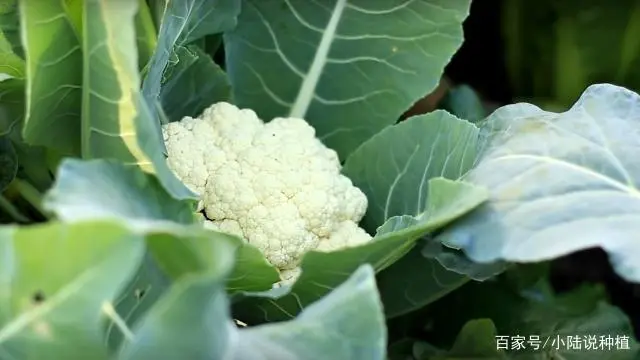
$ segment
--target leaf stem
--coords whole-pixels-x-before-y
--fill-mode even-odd
[[[50,218],[51,214],[43,208],[42,203],[42,194],[32,185],[29,182],[16,178],[11,186],[14,187],[21,196],[23,198],[41,214],[46,218]]]
[[[31,222],[29,218],[22,214],[4,195],[0,194],[0,208],[2,209],[18,223],[27,223]]]
[[[121,332],[126,339],[130,342],[134,340],[135,336],[132,332],[127,325],[125,320],[119,315],[113,306],[110,302],[104,302],[101,308],[102,312],[112,321]]]

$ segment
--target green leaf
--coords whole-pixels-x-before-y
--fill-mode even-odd
[[[152,255],[148,250],[145,256],[135,274],[114,302],[113,306],[117,314],[130,326],[141,320],[153,305],[164,295],[171,284],[170,279],[159,267]],[[125,337],[114,321],[110,321],[106,326],[105,331],[105,341],[111,350],[118,349]],[[147,245],[152,244],[148,240]]]
[[[122,220],[135,227],[151,230],[159,226],[158,222],[169,222],[181,224],[194,224],[194,207],[191,201],[182,201],[173,199],[162,187],[157,178],[134,167],[130,167],[118,162],[103,159],[87,161],[65,158],[59,167],[55,183],[44,199],[44,207],[50,211],[55,212],[59,218],[65,221],[81,221],[91,219],[105,218]]]
[[[7,77],[24,79],[25,75],[25,61],[15,53],[11,44],[4,33],[0,32],[0,74],[2,74],[3,80]],[[3,16],[0,12],[0,31],[2,30],[2,18]]]
[[[22,46],[20,35],[20,19],[18,11],[18,0],[2,0],[0,3],[0,31],[10,45],[12,52],[20,58],[24,59],[24,50]]]
[[[589,286],[576,289],[560,295],[535,293],[533,288],[518,295],[503,281],[481,283],[470,283],[430,307],[431,315],[429,322],[431,330],[425,334],[426,338],[439,342],[457,333],[468,320],[485,318],[492,320],[496,327],[498,336],[505,336],[510,348],[513,343],[512,336],[524,336],[524,349],[516,350],[511,348],[508,355],[516,359],[565,359],[569,360],[594,359],[636,359],[640,348],[633,335],[633,329],[628,318],[622,311],[606,302],[606,292],[602,286]],[[623,343],[619,343],[620,349],[601,350],[584,348],[590,338],[595,338],[598,347],[601,336],[622,339],[627,336],[628,349],[622,349]],[[568,345],[569,340],[580,349],[572,348]],[[473,306],[469,306],[469,300],[473,298]],[[537,337],[539,346],[536,351]]]
[[[160,103],[160,99],[165,71],[170,64],[171,58],[175,59],[180,48],[207,35],[220,33],[234,27],[237,21],[237,17],[240,10],[240,0],[186,0],[182,1],[167,1],[163,14],[158,37],[158,44],[149,64],[148,73],[143,85],[142,90],[145,98],[151,107],[153,119],[159,124],[160,118],[154,105]]]
[[[360,225],[371,233],[391,217],[401,215],[417,215],[424,211],[427,204],[429,189],[428,185],[431,178],[442,177],[455,180],[461,177],[472,165],[476,157],[478,129],[472,124],[441,110],[437,110],[429,114],[412,117],[394,126],[385,129],[371,138],[355,151],[346,161],[343,171],[367,196],[369,203],[367,213]],[[371,159],[377,159],[372,165]]]
[[[423,353],[423,357],[418,357],[418,359],[446,360],[469,359],[479,360],[484,359],[496,360],[501,359],[507,359],[506,353],[497,349],[496,344],[496,336],[498,335],[494,323],[489,319],[472,320],[466,323],[458,335],[452,348],[444,354],[432,354],[432,356],[427,356]]]
[[[53,223],[25,228],[12,227],[0,227],[0,257],[4,259],[0,265],[0,354],[7,359],[43,360],[66,359],[108,359],[102,340],[101,323],[117,293],[130,277],[142,257],[144,246],[142,236],[130,233],[122,227],[109,222],[85,222],[72,225]]]
[[[135,331],[134,341],[124,347],[118,359],[169,359],[178,358],[201,359],[264,359],[269,360],[294,359],[385,359],[386,333],[381,305],[376,290],[373,270],[368,266],[362,266],[345,282],[324,298],[310,306],[294,320],[286,322],[239,329],[234,327],[230,317],[220,271],[213,271],[208,275],[188,278],[178,283]]]
[[[488,115],[486,110],[482,101],[474,89],[467,85],[461,85],[450,90],[442,101],[443,108],[460,118],[476,123],[483,119]]]
[[[21,131],[21,127],[24,116],[25,96],[25,84],[23,80],[17,79],[7,79],[0,82],[0,136],[9,135],[13,139],[20,141],[22,140]]]
[[[2,193],[6,188],[13,180],[17,174],[18,166],[17,156],[12,144],[10,140],[7,135],[3,135],[5,136],[0,136],[0,193]]]
[[[640,4],[632,0],[622,0],[614,3],[595,1],[581,1],[505,2],[503,9],[503,35],[511,88],[515,94],[525,98],[545,99],[556,104],[562,109],[570,107],[586,87],[594,83],[605,81],[636,90],[640,85],[640,72],[635,70],[640,66],[640,40],[636,35],[640,30]],[[541,106],[539,102],[534,103]]]
[[[483,281],[491,278],[501,273],[510,267],[512,264],[499,261],[492,263],[477,263],[472,261],[461,251],[449,248],[434,240],[430,237],[428,243],[422,248],[421,252],[424,257],[428,259],[434,259],[443,267],[449,271],[464,275],[469,278],[478,281]]]
[[[141,70],[149,62],[157,44],[157,39],[156,30],[151,11],[146,0],[138,0],[138,11],[135,20],[136,34],[138,54],[138,65]]]
[[[228,280],[227,288],[230,292],[249,291],[264,291],[272,288],[273,284],[279,281],[279,275],[275,268],[269,264],[259,250],[235,236],[203,229],[194,228],[189,230],[185,229],[168,233],[154,234],[148,238],[149,249],[161,269],[171,278],[175,280],[190,274],[206,271],[216,262],[217,242],[223,242],[231,244],[236,247],[234,268]],[[180,235],[182,239],[179,243],[174,240],[176,235]]]
[[[421,253],[421,249],[417,247],[378,275],[378,286],[384,306],[385,314],[387,318],[397,317],[421,308],[437,300],[466,283],[469,278],[443,268],[437,260],[424,258]]]
[[[430,180],[427,210],[421,217],[404,216],[391,218],[388,223],[382,226],[373,241],[360,246],[328,253],[312,251],[305,254],[301,262],[302,274],[286,295],[279,289],[270,292],[255,294],[249,294],[237,304],[235,311],[240,319],[249,323],[257,323],[292,318],[307,305],[321,297],[340,283],[361,264],[369,263],[377,272],[387,268],[411,250],[417,240],[426,234],[439,228],[482,203],[487,198],[484,190],[470,185],[439,178]],[[438,202],[446,199],[447,207]]]
[[[125,222],[129,226],[147,233],[148,246],[158,266],[171,278],[178,278],[188,273],[201,271],[209,266],[214,250],[212,241],[229,241],[237,247],[237,261],[230,279],[229,288],[234,290],[257,291],[268,289],[280,279],[275,269],[267,263],[259,250],[236,237],[211,231],[206,231],[200,224],[196,224],[193,204],[189,201],[182,201],[174,199],[163,189],[157,178],[134,167],[129,167],[117,162],[106,160],[83,161],[72,159],[66,159],[61,164],[54,185],[45,197],[44,207],[53,212],[62,220],[71,222],[95,219],[115,219]],[[174,241],[175,237],[183,238],[182,242]]]
[[[25,54],[27,78],[26,89],[26,111],[23,129],[24,140],[29,144],[49,147],[71,155],[79,155],[81,150],[80,111],[82,79],[82,49],[62,0],[39,2],[19,0],[19,9],[21,32]]]
[[[130,165],[137,165],[148,171],[154,171],[162,184],[173,197],[179,199],[192,199],[196,196],[174,176],[166,164],[163,151],[164,143],[157,124],[151,117],[147,106],[138,90],[140,83],[136,44],[134,19],[138,10],[138,1],[115,2],[111,1],[89,0],[84,5],[85,18],[92,20],[84,22],[85,61],[83,95],[83,155],[88,158],[114,158]]]
[[[197,117],[210,105],[217,102],[230,100],[230,86],[223,70],[213,62],[213,59],[197,46],[180,47],[176,50],[178,62],[171,70],[171,74],[161,89],[160,100],[166,116],[169,122],[177,121],[186,116]]]
[[[286,1],[244,0],[237,27],[225,34],[226,68],[229,74],[235,101],[239,106],[254,109],[265,121],[281,115],[305,118],[316,128],[318,136],[330,147],[336,149],[343,160],[363,142],[389,125],[394,124],[412,104],[436,88],[446,65],[463,42],[462,23],[469,13],[470,0],[433,0],[373,2],[369,0],[339,0],[320,2],[301,0]]]
[[[465,180],[488,189],[492,198],[486,204],[446,229],[438,239],[447,245],[463,249],[472,260],[479,262],[502,260],[517,262],[537,262],[559,257],[577,251],[598,246],[608,252],[610,260],[618,274],[629,281],[640,282],[640,263],[636,260],[640,250],[635,242],[640,210],[640,197],[637,190],[640,183],[640,169],[636,165],[636,156],[640,148],[638,116],[640,112],[640,96],[623,88],[605,84],[590,86],[570,111],[560,113],[545,112],[532,105],[518,104],[504,107],[492,114],[482,126],[486,145],[479,163],[465,176]]]

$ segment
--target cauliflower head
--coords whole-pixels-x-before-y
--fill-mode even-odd
[[[228,103],[220,102],[209,107],[197,118],[186,117],[179,121],[164,125],[162,129],[167,151],[168,166],[184,184],[201,197],[200,205],[207,217],[206,226],[239,236],[262,251],[268,261],[280,270],[283,281],[294,281],[300,272],[297,267],[303,254],[309,250],[332,251],[361,244],[371,240],[371,236],[358,226],[367,209],[367,198],[348,178],[340,173],[341,167],[336,151],[326,147],[315,135],[315,129],[301,118],[276,118],[266,124],[250,109],[240,109]]]

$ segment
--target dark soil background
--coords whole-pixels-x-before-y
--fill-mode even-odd
[[[465,42],[446,70],[447,77],[457,84],[464,83],[470,85],[488,102],[500,104],[509,104],[516,95],[510,88],[504,60],[504,51],[501,31],[501,0],[473,0],[470,15],[464,24]],[[552,262],[552,282],[557,291],[566,291],[584,283],[601,283],[605,285],[610,295],[611,302],[626,312],[632,321],[637,337],[640,337],[640,286],[628,283],[615,274],[609,263],[606,253],[598,248],[577,253]]]

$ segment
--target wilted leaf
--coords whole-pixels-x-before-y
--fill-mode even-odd
[[[0,288],[0,354],[4,359],[47,360],[67,359],[72,360],[107,359],[106,349],[103,345],[101,325],[106,309],[138,265],[144,250],[143,237],[129,232],[116,224],[104,222],[86,222],[72,225],[53,223],[26,228],[10,227],[0,228]]]
[[[640,197],[637,192],[640,181],[640,168],[636,159],[640,144],[640,96],[626,89],[607,84],[591,86],[568,112],[560,113],[545,112],[532,105],[519,104],[503,107],[490,116],[483,125],[486,142],[485,150],[477,165],[465,176],[465,180],[490,189],[491,200],[448,228],[438,239],[444,243],[464,250],[473,261],[489,262],[501,259],[516,262],[537,262],[559,257],[572,252],[597,246],[606,250],[615,269],[625,279],[640,283],[640,266],[637,260],[640,249],[636,240],[640,214]]]
[[[73,155],[79,155],[81,151],[80,105],[82,94],[82,50],[70,18],[62,1],[47,1],[43,2],[24,0],[18,0],[21,32],[25,54],[27,71],[29,75],[26,80],[26,116],[23,128],[24,139],[28,144],[46,146]]]
[[[225,295],[220,271],[213,271],[208,275],[186,279],[177,284],[168,296],[164,298],[135,332],[135,339],[124,348],[119,359],[153,359],[166,358],[258,360],[335,359],[385,360],[386,332],[381,306],[376,290],[373,270],[367,266],[362,266],[349,279],[324,298],[311,305],[293,321],[236,329],[229,315],[228,301]]]
[[[319,136],[327,145],[337,150],[343,160],[363,142],[387,126],[393,124],[414,102],[428,94],[437,86],[445,66],[462,43],[462,23],[469,13],[470,0],[424,0],[414,1],[396,0],[381,2],[366,0],[344,0],[322,1],[294,0],[283,2],[272,0],[243,0],[237,28],[225,34],[226,68],[229,74],[235,101],[239,106],[253,109],[264,119],[285,116],[304,117],[316,128]]]

